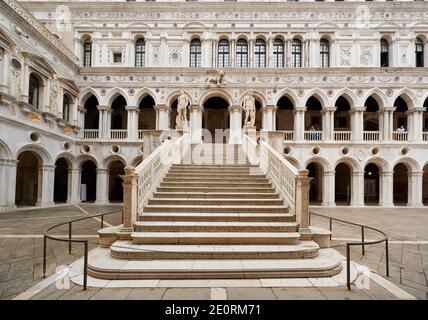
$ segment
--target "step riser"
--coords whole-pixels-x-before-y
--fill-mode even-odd
[[[169,198],[186,199],[237,199],[235,198],[244,199],[255,199],[253,198],[262,199],[279,199],[279,195],[276,193],[268,194],[270,193],[247,193],[249,194],[243,193],[239,194],[233,193],[224,193],[220,194],[212,193],[202,193],[184,194],[181,189],[176,191],[181,193],[173,193],[169,192],[159,193],[157,192],[153,194],[153,197],[157,199]]]
[[[248,245],[265,245],[269,244],[274,245],[292,245],[297,244],[298,238],[269,237],[264,238],[242,237],[224,237],[220,238],[216,237],[200,237],[196,238],[192,237],[187,238],[183,237],[178,238],[173,236],[169,237],[157,237],[144,236],[140,237],[133,237],[133,244],[187,244],[192,245],[205,244],[218,245],[225,244]]]
[[[175,181],[173,182],[161,182],[160,187],[190,187],[194,186],[199,187],[232,187],[230,186],[237,187],[242,187],[251,188],[249,187],[259,188],[263,187],[267,188],[272,189],[272,187],[271,183],[255,183],[248,181],[235,183],[231,182],[230,183],[212,182],[193,182],[185,181],[179,182]]]
[[[210,205],[215,205],[222,206],[227,205],[238,206],[249,206],[253,205],[262,206],[279,206],[284,204],[281,199],[274,200],[276,199],[255,200],[253,199],[246,200],[234,199],[218,199],[220,200],[212,199],[159,199],[153,199],[153,198],[148,201],[148,205],[168,205],[172,206],[177,205],[199,205],[203,206]]]
[[[287,213],[288,211],[287,207],[279,208],[273,208],[269,207],[263,208],[248,208],[247,206],[237,207],[239,208],[233,207],[213,207],[215,208],[207,207],[200,207],[196,208],[190,207],[165,207],[149,206],[144,207],[144,212],[157,212],[161,213],[172,212],[180,213],[185,212],[213,213]]]
[[[154,221],[162,222],[166,221],[177,222],[294,222],[295,220],[294,216],[286,216],[288,215],[280,216],[259,215],[249,216],[244,217],[242,216],[235,216],[231,215],[226,217],[226,216],[217,217],[213,216],[206,216],[202,215],[198,216],[178,216],[162,215],[152,216],[148,214],[144,214],[139,216],[139,221],[149,221],[156,222]]]
[[[134,226],[134,230],[138,232],[296,232],[296,227],[290,226],[177,226],[171,225],[173,226]]]
[[[215,170],[220,169],[226,169],[224,170],[231,169],[229,170],[240,169],[258,168],[260,167],[256,165],[244,164],[240,165],[240,164],[231,165],[213,164],[202,165],[204,164],[199,165],[195,164],[175,164],[170,168],[173,169],[178,168],[182,169],[181,168],[189,170],[194,170],[192,169],[199,170],[211,169]]]
[[[318,250],[305,251],[301,252],[262,252],[264,251],[256,252],[232,252],[234,253],[226,252],[182,252],[178,253],[174,252],[119,252],[112,250],[111,255],[112,257],[122,259],[138,259],[143,260],[166,259],[298,259],[313,258],[318,256]]]
[[[272,187],[266,186],[268,187],[248,188],[242,188],[238,187],[231,189],[224,187],[187,187],[181,186],[183,187],[167,187],[163,186],[157,188],[157,192],[207,192],[205,193],[212,192],[237,193],[261,193],[272,194],[276,192]]]
[[[266,183],[270,183],[268,179],[264,178],[260,178],[248,176],[247,177],[241,178],[242,177],[236,178],[220,178],[214,177],[216,178],[210,177],[167,177],[163,179],[164,184],[165,183],[174,182],[198,182],[203,181],[216,183],[215,182],[225,183],[228,182],[241,183],[239,182]]]
[[[202,178],[216,178],[218,179],[223,178],[230,179],[237,178],[241,179],[246,178],[256,178],[268,180],[267,179],[264,175],[259,174],[255,174],[235,172],[226,173],[220,172],[216,172],[210,173],[204,172],[200,171],[202,172],[194,172],[180,173],[170,172],[165,175],[165,178],[188,178],[188,177],[204,179]]]

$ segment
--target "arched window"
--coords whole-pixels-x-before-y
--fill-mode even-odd
[[[28,103],[32,105],[37,108],[38,108],[39,104],[40,86],[39,80],[37,78],[34,74],[30,74],[29,81],[29,92]]]
[[[67,95],[64,95],[63,98],[63,105],[62,116],[65,121],[69,122],[70,103],[69,99]]]
[[[190,44],[190,67],[201,67],[201,41],[198,39],[193,39]]]
[[[83,47],[84,51],[83,54],[83,66],[89,67],[90,65],[91,67],[92,55],[92,42],[89,40],[85,40]]]
[[[302,65],[302,48],[300,40],[296,39],[293,39],[292,44],[292,53],[291,51],[292,57],[292,67],[301,67]]]
[[[321,39],[320,42],[320,65],[322,68],[326,68],[330,66],[330,48],[329,41],[326,39]]]
[[[424,44],[421,38],[416,38],[415,47],[415,55],[416,67],[424,67]]]
[[[380,46],[380,66],[383,67],[389,67],[389,44],[387,40],[383,39],[381,39]]]
[[[258,68],[262,68],[266,67],[266,46],[265,41],[261,39],[257,39],[255,43],[255,48],[254,55],[255,53],[254,60],[254,67]]]
[[[223,39],[219,41],[218,46],[218,67],[222,68],[226,68],[229,67],[229,54],[230,56],[229,48],[229,44],[228,40],[224,39]]]
[[[138,67],[144,67],[145,65],[145,43],[144,39],[138,39],[135,44],[135,66]]]
[[[278,68],[283,68],[284,66],[284,44],[282,40],[280,39],[275,39],[273,45],[273,46],[274,66]]]
[[[245,39],[241,39],[237,41],[236,54],[236,67],[248,67],[248,47],[247,42]]]

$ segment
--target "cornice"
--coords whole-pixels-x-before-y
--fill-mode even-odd
[[[76,66],[78,62],[77,58],[70,49],[56,37],[36,19],[23,7],[14,0],[1,0],[0,4],[0,8],[5,14],[18,20],[25,21],[30,28],[38,33],[46,43],[49,47],[53,49],[60,54],[69,61],[72,65]]]

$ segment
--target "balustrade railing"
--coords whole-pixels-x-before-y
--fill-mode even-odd
[[[428,132],[423,132],[423,141],[428,141]]]
[[[288,141],[292,141],[294,138],[294,132],[291,130],[287,130],[285,131],[284,132],[285,138],[284,140]]]
[[[304,136],[305,140],[312,141],[321,141],[322,139],[322,131],[308,130],[309,131],[304,131]]]
[[[141,139],[139,140],[143,139],[143,132],[145,131],[141,130],[138,130],[138,139]]]
[[[408,132],[406,131],[400,132],[394,131],[393,134],[393,140],[400,141],[407,141],[408,139]]]
[[[83,138],[86,139],[98,139],[99,137],[99,130],[97,129],[84,129],[83,132]]]
[[[351,131],[334,131],[334,140],[337,141],[350,141],[351,139]]]
[[[379,141],[379,131],[363,131],[363,140],[366,141]]]
[[[111,129],[110,131],[110,135],[111,139],[119,139],[119,140],[123,139],[127,139],[127,135],[128,133],[126,129]]]

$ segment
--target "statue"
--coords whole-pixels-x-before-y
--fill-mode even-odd
[[[186,130],[188,129],[187,124],[187,108],[189,104],[189,100],[187,96],[185,95],[184,90],[181,86],[180,90],[180,94],[178,98],[177,108],[177,112],[178,114],[176,118],[176,129],[179,130]]]
[[[254,128],[255,126],[255,99],[252,94],[252,90],[250,90],[244,97],[242,104],[243,109],[245,112],[245,116],[244,127],[249,128]]]
[[[215,84],[218,86],[223,85],[224,83],[225,74],[224,70],[223,70],[211,69],[213,70],[208,70],[207,73],[210,76],[207,78],[207,82],[211,84]]]

